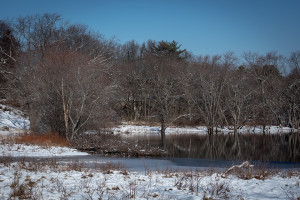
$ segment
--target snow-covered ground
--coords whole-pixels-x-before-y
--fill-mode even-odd
[[[126,133],[133,135],[131,134],[160,134],[160,126],[135,125],[127,123],[123,123],[123,124],[118,126],[114,128],[112,128],[112,132],[115,134]],[[208,129],[204,126],[188,127],[177,127],[171,126],[166,129],[166,134],[183,134],[181,133],[188,134],[206,134]],[[267,126],[266,129],[266,133],[276,134],[277,133],[288,133],[293,130],[292,129],[288,127],[272,126]],[[240,134],[241,133],[254,133],[258,134],[263,132],[263,130],[261,126],[252,127],[246,126],[244,126],[238,130]],[[222,128],[218,128],[218,132],[225,133],[229,133],[233,132],[233,128],[231,127],[226,127]]]
[[[240,178],[235,175],[231,175],[227,177],[222,177],[222,173],[188,171],[182,172],[165,170],[163,171],[128,172],[125,170],[101,170],[89,169],[73,170],[72,166],[56,168],[35,164],[14,163],[12,164],[0,164],[0,199],[9,199],[15,197],[25,197],[29,199],[132,199],[204,199],[204,196],[216,199],[270,199],[296,199],[300,197],[299,174],[300,173],[288,176],[279,174],[271,176],[264,180],[253,178],[246,180]]]
[[[64,156],[71,156],[88,155],[88,153],[78,151],[78,150],[70,148],[64,147],[52,147],[54,146],[43,147],[35,145],[14,144],[4,144],[0,145],[0,156],[24,157],[43,157]]]
[[[30,119],[23,114],[20,110],[15,109],[12,107],[1,104],[0,105],[0,128],[5,127],[11,129],[29,129],[30,124],[29,120]]]

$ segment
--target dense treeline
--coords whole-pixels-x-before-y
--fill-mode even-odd
[[[212,135],[218,126],[231,126],[236,134],[238,129],[245,124],[252,125],[286,125],[299,129],[300,121],[300,51],[294,52],[287,58],[274,52],[263,55],[248,51],[239,57],[232,52],[228,52],[222,55],[208,56],[195,56],[184,49],[175,41],[154,41],[150,40],[141,44],[131,41],[124,44],[119,44],[114,40],[107,40],[101,35],[89,30],[85,25],[67,24],[58,14],[45,14],[17,18],[10,21],[0,21],[0,80],[1,84],[0,91],[1,98],[11,99],[27,110],[30,116],[32,130],[42,132],[52,131],[61,133],[71,140],[80,133],[87,130],[99,130],[113,122],[122,120],[133,121],[159,122],[161,126],[161,137],[164,141],[166,127],[172,124],[181,125],[205,125],[208,129],[208,134]]]

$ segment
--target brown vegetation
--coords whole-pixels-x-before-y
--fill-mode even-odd
[[[30,145],[49,146],[55,146],[66,147],[70,147],[70,145],[66,138],[62,136],[57,133],[42,133],[44,134],[38,133],[25,133],[25,134],[21,136],[16,138],[16,143],[22,143],[28,145],[32,144]]]

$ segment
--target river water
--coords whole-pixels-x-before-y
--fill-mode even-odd
[[[218,160],[190,158],[133,158],[111,157],[105,157],[102,155],[95,155],[81,156],[58,157],[52,158],[26,158],[32,160],[41,161],[54,159],[58,163],[69,163],[76,162],[84,164],[84,167],[93,168],[97,166],[96,164],[107,163],[112,163],[124,166],[126,170],[132,171],[163,170],[169,169],[176,170],[188,170],[221,169],[229,168],[233,165],[239,165],[245,161]],[[273,169],[295,169],[300,170],[300,162],[289,162],[255,161],[251,161],[251,164],[260,168]]]
[[[238,165],[248,159],[252,164],[261,168],[268,168],[287,169],[296,168],[300,169],[300,137],[299,133],[290,133],[288,134],[269,134],[265,135],[259,134],[235,135],[215,135],[211,137],[207,136],[191,135],[179,135],[167,136],[167,141],[164,149],[168,152],[168,158],[146,158],[103,157],[103,155],[96,154],[84,157],[76,158],[86,163],[91,163],[95,161],[100,162],[110,162],[119,163],[128,169],[137,171],[150,170],[176,169],[183,170],[194,169],[192,170],[215,168],[228,168],[234,165]],[[148,148],[153,149],[159,144],[159,138],[139,137],[130,137],[126,139],[118,138],[127,144],[134,144],[144,150]]]
[[[156,148],[160,145],[159,136],[149,138],[148,136],[138,137],[129,137],[125,138],[119,137],[101,137],[94,143],[94,147],[104,147],[105,150],[112,147],[118,151],[123,150],[136,148],[134,154],[127,154],[130,156],[123,157],[118,154],[100,154],[96,152],[88,156],[84,156],[37,158],[9,158],[13,161],[23,160],[34,161],[54,161],[59,164],[77,162],[82,164],[86,167],[91,168],[96,167],[98,163],[114,163],[123,166],[128,170],[136,171],[155,170],[164,170],[168,169],[177,170],[198,170],[214,168],[221,169],[228,168],[234,165],[240,165],[243,161],[247,160],[255,166],[262,168],[291,169],[300,170],[300,133],[288,133],[290,134],[260,135],[253,134],[245,135],[215,135],[211,136],[187,135],[180,135],[168,136],[165,146],[166,156],[151,158],[135,152],[146,152]],[[139,155],[136,157],[129,157],[133,155]],[[126,146],[121,145],[126,144]]]
[[[119,135],[110,135],[100,134],[92,137],[88,135],[78,140],[79,144],[75,147],[82,150],[88,151],[95,154],[99,154],[116,155],[130,157],[157,157],[180,158],[187,158],[200,159],[200,161],[206,163],[207,160],[238,160],[261,161],[297,162],[300,162],[300,133],[291,133],[283,134],[278,134],[217,134],[209,135],[187,134],[181,134],[167,135],[162,149],[161,136],[159,135],[144,134],[124,137]],[[85,145],[82,141],[86,141]]]
[[[149,170],[166,169],[172,169],[177,170],[175,169],[183,170],[194,169],[192,170],[199,169],[222,168],[227,168],[233,165],[239,165],[244,161],[236,161],[216,160],[202,159],[180,158],[167,158],[163,159],[151,158],[103,158],[95,156],[91,156],[91,159],[101,160],[105,161],[118,162],[122,163],[126,168],[139,171],[149,169]],[[300,168],[300,163],[286,162],[260,162],[256,161],[251,163],[259,165],[263,165],[267,168],[278,168],[282,169],[291,168]]]

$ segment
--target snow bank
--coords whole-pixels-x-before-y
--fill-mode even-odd
[[[51,146],[47,147],[43,147],[35,145],[14,144],[4,144],[0,145],[0,156],[24,157],[43,157],[64,156],[71,156],[90,155],[87,153],[83,152],[79,152],[78,150],[70,148],[64,147],[55,147]]]
[[[160,126],[148,126],[132,125],[125,123],[124,124],[116,127],[112,128],[112,132],[115,134],[123,133],[138,134],[160,134]],[[200,126],[198,127],[168,127],[166,130],[166,134],[183,133],[192,133],[205,134],[207,131],[206,127]]]
[[[118,126],[114,128],[112,128],[112,132],[115,134],[125,133],[132,134],[160,134],[160,126],[158,126],[132,125],[127,123],[123,123],[123,124]],[[208,129],[204,126],[188,127],[175,127],[171,126],[166,129],[166,134],[206,134]],[[288,133],[292,131],[292,129],[288,127],[274,126],[267,126],[265,130],[267,134],[268,133],[274,134],[281,133]],[[252,127],[248,126],[244,126],[237,131],[240,133],[253,133],[258,134],[263,132],[263,128],[260,126]],[[217,128],[218,132],[225,133],[232,133],[233,131],[233,127],[225,127],[223,128]]]
[[[23,112],[12,107],[0,104],[0,128],[7,127],[10,129],[21,129],[19,130],[29,129],[30,125],[29,118],[25,116]]]

